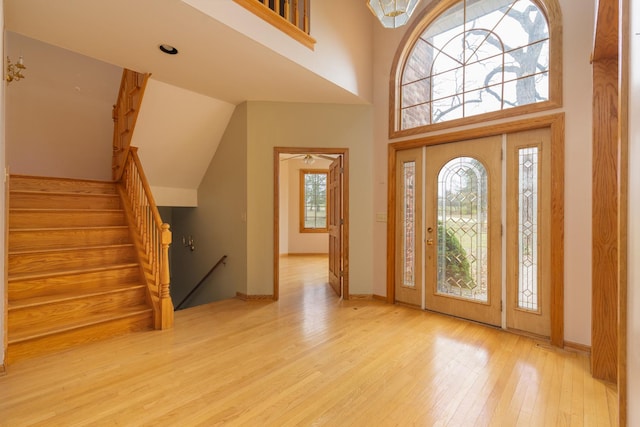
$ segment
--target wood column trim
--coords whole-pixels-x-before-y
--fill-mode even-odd
[[[593,135],[592,194],[593,198],[592,219],[592,373],[595,378],[613,382],[618,382],[618,350],[621,327],[619,316],[621,276],[627,273],[621,263],[621,229],[620,224],[622,184],[621,168],[620,113],[620,61],[619,57],[620,37],[620,0],[601,0],[597,3],[594,44],[592,56],[593,68]]]
[[[592,373],[595,378],[613,382],[617,380],[618,308],[618,261],[619,249],[618,226],[619,192],[618,179],[619,165],[618,150],[618,58],[602,58],[593,62],[593,162],[592,251]]]
[[[629,23],[630,9],[629,0],[621,0],[620,5],[621,26],[620,31],[621,56],[620,61],[619,133],[620,142],[619,159],[619,189],[620,193],[618,234],[620,247],[619,254],[618,322],[618,420],[620,426],[626,426],[628,422],[627,417],[628,404],[627,389],[628,385],[627,376],[627,344],[628,288],[628,209],[629,173],[628,156],[629,134],[628,122],[629,88],[629,52],[630,32]]]

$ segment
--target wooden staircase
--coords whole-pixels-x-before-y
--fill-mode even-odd
[[[8,362],[132,331],[153,328],[153,314],[137,253],[127,223],[121,200],[115,183],[12,175],[10,181],[8,228]]]

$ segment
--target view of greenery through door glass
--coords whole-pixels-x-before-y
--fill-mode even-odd
[[[302,220],[301,232],[327,232],[327,192],[328,172],[324,171],[317,171],[301,170],[301,216]]]
[[[487,295],[488,265],[488,186],[487,172],[481,161],[468,157],[457,157],[443,166],[438,175],[438,202],[437,215],[438,219],[437,240],[437,292],[441,294],[453,295],[464,298],[485,302],[489,299]]]

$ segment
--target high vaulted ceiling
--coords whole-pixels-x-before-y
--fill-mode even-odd
[[[151,72],[154,79],[230,103],[237,104],[246,100],[259,100],[297,102],[364,103],[363,99],[315,73],[180,0],[5,0],[5,29],[119,66],[142,72]],[[230,0],[210,0],[209,5],[222,15],[242,18],[256,26],[264,26],[265,38],[274,29]],[[162,53],[157,47],[164,42],[179,48],[179,54],[173,56]]]

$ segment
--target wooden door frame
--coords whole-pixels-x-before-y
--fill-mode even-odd
[[[388,148],[387,239],[387,303],[395,304],[395,265],[396,235],[395,225],[396,197],[396,153],[400,150],[424,146],[434,145],[541,128],[549,128],[551,141],[551,180],[552,184],[551,205],[551,280],[552,284],[550,297],[551,311],[550,315],[551,325],[550,341],[553,346],[564,347],[564,186],[564,113],[555,114],[514,121],[460,131],[456,131],[435,136],[428,136],[389,144]]]
[[[280,154],[310,154],[341,155],[343,158],[343,170],[342,189],[343,211],[344,221],[342,233],[342,258],[343,272],[342,299],[349,300],[349,148],[343,148],[280,147],[274,147],[274,172],[273,177],[274,181],[274,196],[273,203],[274,207],[273,238],[273,298],[276,302],[279,298],[279,244],[280,192],[279,188],[280,164]]]

